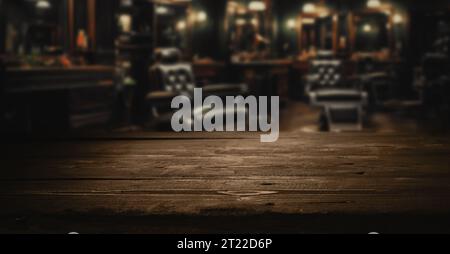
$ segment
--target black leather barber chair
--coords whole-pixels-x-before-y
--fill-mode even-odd
[[[354,82],[345,80],[343,76],[343,66],[342,61],[333,58],[333,54],[329,52],[319,52],[317,58],[311,61],[310,66],[310,72],[306,79],[306,94],[309,96],[311,105],[322,109],[322,113],[320,121],[320,129],[324,131],[331,131],[335,132],[346,131],[359,131],[363,129],[363,125],[365,113],[364,112],[367,101],[367,93],[363,91]]]
[[[415,70],[414,88],[419,92],[421,98],[422,110],[423,110],[422,115],[426,123],[433,123],[435,127],[444,127],[445,130],[449,131],[450,121],[450,29],[445,23],[441,23],[439,28],[440,32],[440,35],[433,45],[432,52],[425,54],[422,61],[422,65]]]
[[[150,69],[151,90],[148,94],[146,98],[151,108],[153,119],[153,123],[158,125],[170,123],[173,112],[171,108],[171,100],[177,96],[184,95],[193,99],[194,88],[198,88],[196,82],[191,63],[181,61],[181,52],[175,48],[162,48],[155,51],[155,63]],[[218,96],[222,98],[229,96],[246,95],[248,91],[247,85],[243,84],[213,84],[202,87],[204,97],[212,95]],[[193,119],[197,117],[196,112],[204,112],[210,109],[193,109]],[[239,109],[238,107],[237,111],[246,110],[245,108]],[[232,112],[227,109],[226,112]]]
[[[371,58],[366,58],[359,61],[358,66],[358,81],[360,82],[360,86],[366,91],[368,92],[368,101],[369,107],[372,111],[378,109],[384,108],[385,104],[390,100],[394,99],[394,86],[396,77],[391,68],[386,68],[386,64],[382,64],[375,60]]]
[[[422,76],[419,81],[415,83],[416,88],[420,90],[422,95],[422,103],[428,110],[435,111],[432,113],[437,113],[443,110],[448,111],[450,104],[450,59],[445,53],[429,53],[424,58],[422,64]]]

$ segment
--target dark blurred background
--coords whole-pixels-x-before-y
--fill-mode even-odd
[[[189,91],[190,85],[174,90],[165,81],[170,75],[153,71],[161,66],[188,63],[192,71],[189,75],[193,86],[218,89],[216,94],[239,94],[243,91],[229,92],[234,84],[245,84],[247,94],[280,96],[282,103],[282,125],[284,130],[335,131],[347,130],[370,131],[411,131],[447,133],[449,129],[449,63],[450,9],[449,1],[363,0],[314,1],[238,0],[147,1],[142,0],[1,0],[0,33],[1,79],[1,133],[8,134],[70,133],[84,131],[143,130],[166,130],[161,112],[171,111],[167,101],[175,95]],[[176,48],[179,52],[173,63],[157,57],[159,49]],[[161,97],[160,91],[172,93]],[[337,109],[344,104],[346,110]],[[215,84],[221,84],[220,90]]]

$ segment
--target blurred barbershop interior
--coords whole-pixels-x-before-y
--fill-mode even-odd
[[[448,133],[450,128],[450,2],[446,0],[421,1],[401,0],[0,0],[0,127],[2,135],[102,131],[124,132],[141,131],[171,131],[170,121],[174,111],[171,107],[171,100],[179,95],[193,96],[194,88],[203,88],[203,96],[280,96],[280,130],[288,132],[401,132]],[[196,112],[206,112],[212,108],[193,109],[192,118],[196,118]]]

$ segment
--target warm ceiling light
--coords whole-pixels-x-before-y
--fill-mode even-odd
[[[367,5],[367,7],[372,8],[377,8],[381,7],[381,3],[380,0],[368,0]]]
[[[51,4],[46,0],[39,0],[36,4],[36,8],[41,9],[47,9],[51,8]]]
[[[160,6],[156,7],[156,10],[155,10],[158,15],[165,15],[169,14],[169,9],[165,6]]]
[[[393,21],[395,24],[399,24],[403,23],[404,20],[402,15],[397,13],[397,15],[396,13],[393,17]]]
[[[315,4],[311,3],[306,3],[303,7],[303,12],[306,13],[314,13],[316,12],[316,8]]]
[[[131,0],[121,0],[121,5],[125,7],[129,7],[133,5],[133,1]]]
[[[249,3],[249,9],[252,11],[265,11],[266,9],[266,4],[264,2],[258,1],[253,1]]]
[[[207,20],[207,16],[206,12],[202,11],[198,12],[196,16],[196,20],[199,22],[205,22]]]

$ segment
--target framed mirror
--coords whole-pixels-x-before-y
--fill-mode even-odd
[[[339,19],[337,14],[334,10],[330,9],[323,5],[319,5],[308,3],[303,6],[298,19],[299,26],[298,35],[298,40],[301,57],[300,58],[305,60],[316,55],[318,50],[323,50],[336,52],[337,48],[337,43],[338,23]]]
[[[229,0],[227,4],[226,27],[228,39],[227,39],[232,61],[246,61],[270,58],[270,50],[273,44],[272,39],[271,5],[271,0]]]
[[[190,1],[155,1],[154,6],[154,22],[153,26],[154,32],[154,44],[155,48],[166,47],[174,47],[178,48],[187,55],[190,55],[191,49],[191,35],[192,23],[190,19],[192,6]]]
[[[382,60],[392,59],[401,55],[406,38],[406,28],[408,27],[409,21],[408,15],[395,8],[391,5],[381,5],[383,6],[368,8],[360,11],[354,12],[350,15],[350,37],[351,49],[353,53],[352,58],[357,60],[362,57],[370,57]]]
[[[64,46],[64,28],[63,23],[65,15],[63,1],[53,0],[39,0],[33,1],[15,0],[13,1],[3,1],[1,8],[4,15],[4,35],[3,40],[5,54],[16,55],[45,54],[52,54],[55,52],[61,52]]]
[[[359,52],[368,52],[366,53],[385,51],[389,51],[392,38],[390,32],[391,26],[390,21],[390,17],[386,13],[380,12],[373,12],[365,11],[367,12],[355,13],[353,20],[354,32],[353,45],[354,51]]]

